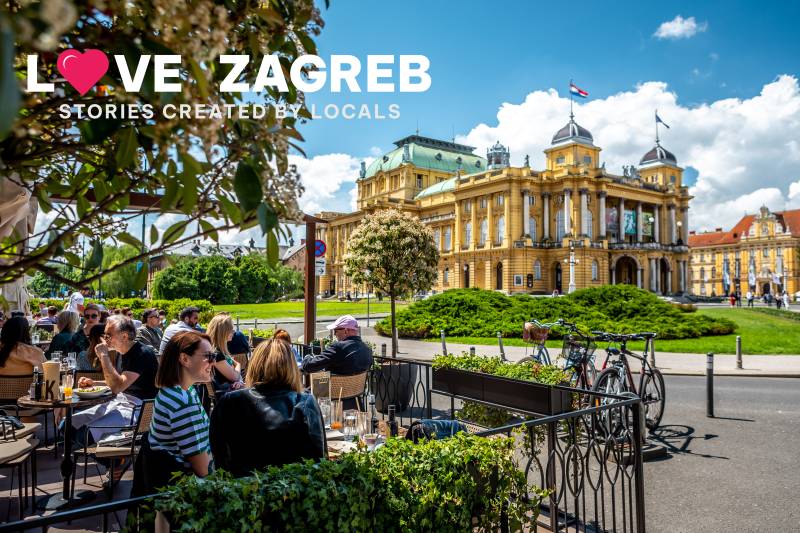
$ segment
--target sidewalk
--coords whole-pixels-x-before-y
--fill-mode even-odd
[[[736,369],[736,356],[732,354],[714,355],[714,374],[728,376],[769,377],[800,377],[800,355],[743,355],[743,370]],[[656,366],[666,375],[705,375],[707,358],[704,354],[669,353],[656,351]],[[442,350],[441,343],[404,339],[399,339],[400,357],[431,361],[434,355],[440,354]],[[363,339],[376,344],[378,354],[382,343],[387,343],[387,353],[391,353],[391,339],[376,334],[372,328],[363,328]],[[512,361],[516,361],[532,352],[532,348],[507,346],[505,350],[506,357]],[[496,356],[501,354],[498,345],[477,345],[476,352],[480,354]],[[447,350],[451,353],[469,352],[470,345],[447,343]],[[601,348],[596,354],[597,365],[601,365],[605,355]],[[638,368],[634,360],[633,368]]]

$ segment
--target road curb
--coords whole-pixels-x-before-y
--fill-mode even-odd
[[[745,370],[740,372],[733,372],[729,371],[719,372],[714,372],[714,377],[750,377],[779,378],[800,378],[800,372],[777,373],[773,372],[760,372],[756,373]],[[663,375],[686,376],[695,377],[707,375],[702,371],[683,371],[679,370],[673,371],[669,371],[659,368],[659,369]]]

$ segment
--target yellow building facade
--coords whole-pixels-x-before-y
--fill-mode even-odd
[[[758,297],[768,294],[779,295],[785,290],[793,297],[800,289],[800,210],[772,212],[764,205],[756,215],[746,215],[730,230],[724,232],[721,227],[712,232],[690,234],[689,241],[691,249],[692,293],[703,296],[722,296],[738,290],[743,296],[749,290]]]
[[[510,152],[499,142],[488,150],[486,158],[475,155],[472,147],[415,135],[396,141],[396,148],[360,170],[356,213],[318,213],[328,223],[318,228],[318,237],[328,244],[327,269],[318,286],[322,295],[355,296],[366,288],[354,286],[344,272],[343,260],[349,236],[366,213],[392,207],[411,213],[431,228],[441,253],[438,279],[434,288],[437,292],[453,288],[476,287],[512,293],[549,294],[605,284],[628,283],[662,294],[683,293],[689,288],[688,211],[690,197],[675,157],[658,143],[635,165],[624,167],[623,175],[611,174],[600,161],[601,148],[595,145],[591,133],[576,123],[573,116],[554,136],[550,147],[545,150],[545,168],[532,169],[526,155],[524,167],[509,166]]]

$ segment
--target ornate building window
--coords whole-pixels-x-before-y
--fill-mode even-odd
[[[445,268],[443,272],[443,283],[444,285],[448,285],[449,283],[449,268]]]
[[[452,235],[452,230],[449,226],[444,229],[444,251],[450,251],[451,249]]]
[[[704,281],[708,280],[707,279],[705,275],[705,268],[701,266],[700,269],[700,280],[704,282]]]
[[[599,269],[598,264],[596,260],[592,261],[591,269],[592,281],[597,281],[599,278]]]
[[[712,280],[716,279],[717,275],[716,274],[716,267],[714,266],[712,266],[711,271],[711,278]]]
[[[565,162],[565,156],[562,155],[557,157],[556,162],[559,165],[563,165]]]
[[[481,197],[479,201],[479,205],[481,209],[485,209],[487,206],[487,197],[483,196],[485,197]]]
[[[488,221],[486,218],[482,218],[480,225],[479,242],[480,246],[485,244],[488,237]]]
[[[536,196],[532,195],[529,195],[528,198],[528,203],[530,206],[534,206],[535,204]]]
[[[559,209],[556,214],[556,240],[561,241],[565,235],[564,220],[564,209]]]
[[[505,230],[505,225],[504,216],[500,215],[497,220],[495,243],[501,244],[503,241]]]
[[[467,213],[471,213],[471,200],[465,200],[463,206],[464,204],[464,212]]]
[[[421,174],[417,174],[416,177],[416,186],[418,189],[422,189],[423,187],[423,175]]]
[[[536,221],[535,217],[530,217],[529,220],[529,234],[530,238],[534,241],[536,241],[537,230],[536,225]]]
[[[504,204],[504,196],[503,194],[500,194],[496,195],[496,205],[499,206],[503,206]]]
[[[464,229],[464,233],[465,237],[464,240],[467,245],[469,245],[472,241],[471,235],[472,231],[472,227],[471,222],[467,222],[465,225]]]
[[[582,222],[582,229],[583,233],[590,238],[594,237],[593,236],[593,215],[590,209],[586,209]]]
[[[537,259],[534,263],[534,279],[536,280],[540,280],[542,279],[542,275],[541,262]]]
[[[433,232],[433,236],[436,248],[441,251],[441,231],[439,228],[435,228]]]
[[[583,160],[584,164],[589,165],[591,165],[592,161],[592,157],[587,155],[583,157]]]

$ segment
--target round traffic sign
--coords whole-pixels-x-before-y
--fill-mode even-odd
[[[326,245],[324,241],[320,240],[316,240],[315,243],[315,257],[321,257],[325,255],[326,249]]]

